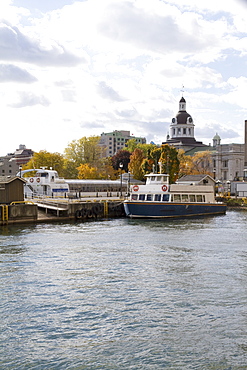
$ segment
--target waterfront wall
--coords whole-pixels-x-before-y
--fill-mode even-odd
[[[73,217],[77,220],[82,219],[87,219],[94,218],[94,219],[107,217],[111,218],[120,217],[124,217],[125,215],[124,209],[122,201],[101,201],[99,202],[86,202],[69,204],[68,216]]]
[[[5,205],[0,205],[0,225],[2,225],[10,223],[32,222],[37,220],[38,211],[37,213],[37,206],[34,204],[29,204],[19,203],[21,204]]]

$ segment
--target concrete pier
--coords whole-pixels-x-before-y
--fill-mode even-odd
[[[48,222],[64,220],[78,220],[76,221],[91,219],[109,218],[124,217],[125,215],[123,205],[123,199],[102,198],[74,199],[66,199],[45,198],[43,199],[33,199],[32,202],[22,202],[21,204],[17,202],[10,205],[0,205],[0,225],[4,225],[17,223],[44,222]]]

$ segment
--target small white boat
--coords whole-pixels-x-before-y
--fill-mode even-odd
[[[226,210],[226,206],[224,203],[216,202],[215,197],[214,186],[209,184],[205,185],[185,184],[169,184],[169,175],[165,174],[146,174],[146,185],[132,185],[130,191],[130,195],[129,199],[124,201],[124,208],[127,216],[133,218],[164,218],[187,217],[211,215],[225,214]]]
[[[24,191],[25,197],[36,196],[40,196],[44,195],[57,197],[58,196],[65,196],[69,191],[69,186],[64,179],[59,177],[57,171],[51,169],[49,170],[42,168],[40,169],[31,169],[22,171],[17,174],[17,176],[21,176],[26,182],[24,187]],[[29,172],[34,172],[34,175],[30,177],[23,177],[24,174]]]

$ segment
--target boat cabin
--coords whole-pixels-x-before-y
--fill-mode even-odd
[[[136,202],[165,202],[188,203],[215,203],[214,190],[214,186],[207,182],[196,183],[191,183],[186,182],[173,184],[169,185],[169,175],[165,174],[148,174],[146,176],[147,180],[145,185],[133,185],[131,188],[131,195],[130,200]]]

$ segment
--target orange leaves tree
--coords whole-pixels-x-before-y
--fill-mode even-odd
[[[81,164],[78,168],[77,166],[78,174],[78,178],[81,179],[108,179],[113,180],[117,179],[119,175],[119,171],[114,170],[113,166],[112,168],[111,158],[103,158],[99,160],[95,166],[88,164],[89,163]]]
[[[185,155],[184,151],[180,151],[179,153],[180,165],[180,177],[184,175],[188,175],[203,174],[213,175],[212,170],[212,156],[210,151],[203,151],[195,153],[193,156]]]

